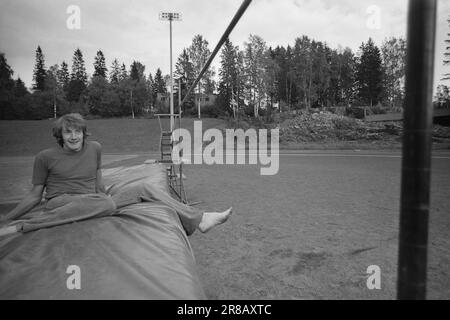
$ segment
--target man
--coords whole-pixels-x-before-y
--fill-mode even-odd
[[[232,208],[222,212],[202,212],[178,202],[151,186],[135,184],[112,195],[107,194],[102,181],[101,166],[101,145],[94,141],[87,141],[88,133],[86,123],[82,116],[77,113],[64,115],[57,120],[53,129],[53,136],[57,139],[58,146],[54,148],[43,150],[35,157],[32,180],[33,187],[29,193],[12,211],[2,218],[1,223],[16,219],[29,212],[40,211],[38,215],[30,219],[8,223],[7,227],[0,229],[0,235],[19,231],[24,232],[92,217],[110,214],[118,208],[149,199],[156,199],[162,201],[176,210],[188,235],[193,233],[197,229],[204,233],[208,231],[215,226],[226,221],[232,213]],[[45,200],[41,202],[45,192]]]

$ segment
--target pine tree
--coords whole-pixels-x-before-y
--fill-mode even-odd
[[[158,68],[155,74],[154,82],[155,84],[154,88],[156,93],[165,93],[167,92],[166,85],[164,79],[162,75],[162,71]]]
[[[237,81],[238,77],[238,47],[234,47],[230,40],[228,38],[224,44],[221,53],[221,65],[219,71],[219,87],[218,102],[221,108],[228,111],[229,113],[233,112],[229,108],[232,101],[237,104],[237,101],[233,100],[232,95],[236,95],[239,89]],[[236,115],[236,110],[234,110],[234,115]]]
[[[85,67],[85,65],[83,57],[81,50],[77,48],[74,53],[73,59],[72,66],[71,80],[77,80],[81,82],[82,84],[86,85],[87,83],[87,75]]]
[[[13,71],[9,65],[8,66],[7,60],[4,53],[0,53],[0,120],[11,118],[13,109],[12,101],[14,86],[14,80],[12,79]]]
[[[71,78],[68,88],[67,99],[70,101],[79,101],[81,95],[87,86],[87,75],[81,50],[77,48],[74,53],[72,65],[72,69]]]
[[[124,81],[128,79],[128,73],[126,69],[126,67],[124,63],[122,63],[122,65],[120,69],[120,73],[119,80],[120,82]]]
[[[45,88],[45,83],[46,71],[45,67],[44,56],[40,47],[41,46],[38,46],[36,52],[36,61],[33,73],[33,78],[34,82],[33,86],[33,90],[38,91],[43,91]]]
[[[375,105],[378,103],[382,89],[382,85],[383,75],[380,51],[371,38],[370,37],[367,43],[360,46],[361,54],[357,68],[358,95],[363,102],[371,106]]]
[[[119,82],[120,76],[121,71],[120,66],[117,59],[114,59],[110,70],[109,79],[111,83],[115,83],[117,84]]]
[[[70,81],[70,77],[67,64],[64,60],[61,64],[61,66],[57,72],[57,76],[58,86],[63,89],[64,92],[66,92]]]
[[[13,73],[14,73],[10,66],[8,65],[7,60],[5,56],[5,54],[0,52],[0,90],[9,90],[13,88],[14,84],[14,82],[12,78]]]
[[[95,58],[94,67],[94,73],[93,75],[94,77],[99,76],[105,78],[106,78],[107,71],[104,54],[103,53],[101,50],[98,50]]]
[[[29,94],[29,92],[25,85],[25,84],[21,79],[19,76],[18,78],[15,82],[14,89],[14,95],[17,97],[21,97],[25,96]]]
[[[30,104],[30,93],[23,82],[20,77],[15,81],[14,91],[13,89],[14,94],[14,98],[12,103],[13,107],[11,118],[18,119],[26,119],[29,112]]]

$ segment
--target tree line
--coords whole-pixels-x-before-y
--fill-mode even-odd
[[[278,105],[277,110],[308,109],[318,107],[347,106],[354,105],[375,106],[380,104],[390,107],[399,107],[403,106],[406,45],[404,38],[391,38],[384,41],[380,50],[371,39],[362,44],[356,54],[349,48],[332,49],[326,43],[303,36],[296,39],[293,45],[272,47],[268,47],[263,39],[256,35],[250,35],[249,41],[245,42],[242,50],[227,40],[222,51],[219,88],[219,101],[223,107],[230,105],[241,105],[246,113],[257,117],[261,112],[265,113],[273,111],[273,106]]]
[[[250,35],[241,49],[227,39],[220,52],[220,64],[217,84],[215,80],[215,70],[209,68],[183,107],[184,115],[235,116],[240,114],[252,117],[269,116],[276,111],[280,112],[318,107],[351,106],[369,106],[373,108],[402,108],[404,101],[404,87],[406,56],[406,41],[402,37],[385,39],[379,48],[370,37],[367,42],[363,42],[355,54],[350,48],[330,48],[325,42],[317,41],[306,36],[296,38],[293,45],[269,47],[259,35]],[[104,117],[141,116],[153,109],[162,113],[167,105],[157,99],[158,94],[167,94],[170,77],[162,74],[160,67],[153,75],[145,72],[146,67],[140,61],[134,61],[128,68],[115,58],[108,69],[103,51],[98,50],[94,60],[94,72],[92,76],[87,75],[83,55],[79,47],[74,51],[70,73],[66,61],[46,68],[44,54],[38,45],[33,75],[32,93],[28,91],[21,79],[13,80],[13,71],[8,64],[4,54],[0,53],[0,93],[1,119],[36,119],[49,118],[69,112],[79,112],[85,115]],[[211,53],[208,42],[202,35],[195,35],[189,48],[184,48],[176,61],[174,74],[176,98],[179,92],[183,97],[198,75]],[[200,108],[197,99],[203,94],[218,94],[214,104]],[[441,96],[448,93],[448,87],[440,87]],[[178,99],[173,99],[176,107]]]
[[[135,60],[128,69],[115,58],[109,70],[106,66],[103,52],[99,49],[95,57],[93,75],[88,79],[83,55],[79,47],[75,50],[72,60],[71,73],[68,64],[64,61],[59,65],[55,64],[46,69],[44,55],[39,45],[36,50],[36,60],[33,72],[33,81],[32,92],[28,91],[20,78],[12,80],[13,71],[7,63],[5,55],[0,52],[1,98],[1,119],[37,119],[50,118],[70,112],[79,112],[86,115],[109,117],[116,117],[142,114],[150,102],[154,101],[158,92],[165,92],[166,86],[161,70],[157,69],[153,78],[151,74],[145,75],[145,65]]]

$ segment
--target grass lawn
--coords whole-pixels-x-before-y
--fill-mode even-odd
[[[88,130],[91,134],[90,139],[98,141],[102,144],[104,153],[120,153],[137,154],[149,152],[156,152],[159,150],[160,126],[157,119],[132,119],[125,118],[121,119],[111,119],[87,120]],[[51,131],[54,120],[43,120],[39,121],[0,121],[0,156],[22,156],[33,155],[45,148],[51,147],[55,144],[55,140],[52,136]],[[225,128],[225,121],[217,119],[203,119],[202,125],[204,130],[211,128]],[[193,123],[195,119],[182,119],[182,127],[187,129],[193,132]]]

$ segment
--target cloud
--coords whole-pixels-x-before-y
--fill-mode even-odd
[[[182,13],[182,21],[173,22],[173,64],[184,47],[189,47],[195,34],[202,34],[209,44],[212,51],[241,4],[243,0],[180,0],[152,1],[139,0],[123,1],[63,0],[59,1],[45,0],[1,0],[0,5],[0,39],[1,47],[16,75],[20,74],[27,85],[31,86],[35,52],[37,45],[41,45],[45,55],[47,67],[65,60],[70,66],[74,50],[79,47],[83,53],[88,73],[92,74],[94,58],[97,50],[101,49],[105,55],[108,68],[115,57],[129,67],[133,60],[141,61],[146,67],[146,73],[155,72],[158,67],[165,73],[169,73],[169,22],[159,20],[159,11],[173,11]],[[362,42],[372,37],[379,46],[383,39],[390,36],[406,36],[406,24],[407,0],[253,0],[230,36],[230,40],[241,47],[251,34],[259,35],[271,46],[294,44],[295,38],[305,35],[320,41],[324,41],[334,48],[340,45],[356,51]],[[81,10],[81,30],[70,30],[66,28],[67,6],[77,4]],[[380,7],[381,19],[381,29],[369,29],[366,24],[369,15],[366,10],[371,4]],[[440,0],[439,17],[443,16],[444,8],[449,12],[449,3],[444,0]],[[218,55],[213,62],[217,69],[219,61]],[[445,33],[444,29],[440,25],[439,32]],[[439,24],[446,24],[445,20],[440,19]],[[443,41],[443,35],[437,38]]]

